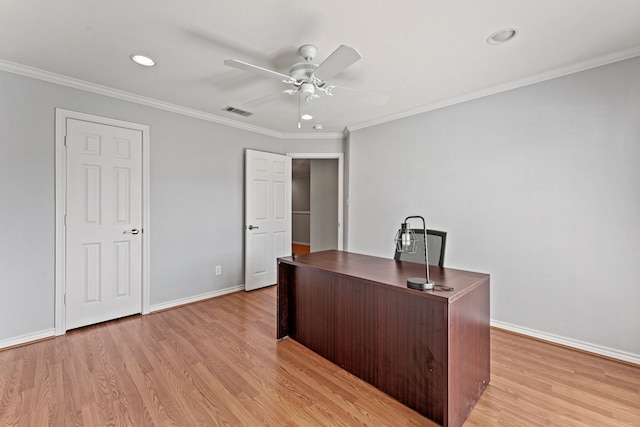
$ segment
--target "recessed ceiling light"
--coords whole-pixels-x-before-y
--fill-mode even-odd
[[[139,54],[135,54],[130,56],[131,60],[140,65],[148,67],[151,67],[155,65],[155,61],[151,58],[147,56]]]
[[[299,117],[303,120],[309,120],[313,119],[313,116],[309,114],[304,114]]]
[[[518,34],[518,30],[514,28],[506,28],[508,29],[503,29],[495,32],[487,38],[487,43],[493,45],[497,45],[502,44],[514,38]]]

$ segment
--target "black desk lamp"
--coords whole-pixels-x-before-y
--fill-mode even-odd
[[[396,248],[399,253],[415,253],[417,249],[417,238],[415,233],[409,226],[408,221],[411,219],[420,219],[423,225],[424,233],[425,267],[426,273],[425,278],[411,278],[407,279],[407,285],[409,288],[423,290],[429,290],[434,289],[434,282],[429,277],[429,268],[427,244],[427,236],[426,223],[423,217],[419,216],[408,216],[401,225],[401,228],[398,232],[395,238]]]

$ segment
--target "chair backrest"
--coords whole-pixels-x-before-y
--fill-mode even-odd
[[[447,233],[442,231],[432,230],[427,230],[428,256],[430,265],[443,267],[444,263],[444,259]],[[416,249],[415,253],[406,253],[395,251],[394,259],[399,260],[424,264],[424,229],[413,229],[417,239]]]

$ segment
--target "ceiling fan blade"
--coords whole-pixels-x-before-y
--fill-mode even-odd
[[[309,111],[313,118],[314,122],[318,123],[322,123],[327,121],[328,115],[324,104],[320,98],[314,98],[305,102],[308,104]]]
[[[231,67],[263,75],[269,77],[274,77],[284,81],[291,82],[296,81],[287,75],[241,61],[232,59],[224,60],[224,64]]]
[[[275,100],[286,94],[287,95],[292,95],[291,90],[280,91],[276,92],[266,95],[260,97],[240,104],[245,107],[253,107],[267,103]]]
[[[372,104],[377,105],[383,105],[387,103],[389,99],[389,95],[380,93],[367,91],[345,87],[337,86],[332,85],[331,93],[337,96],[349,96],[356,97]]]
[[[313,74],[317,79],[325,81],[333,77],[354,63],[361,59],[361,56],[355,49],[345,45],[341,45],[327,58],[317,67]]]

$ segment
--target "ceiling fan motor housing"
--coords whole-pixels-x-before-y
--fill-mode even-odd
[[[308,62],[303,62],[295,64],[290,68],[289,72],[289,76],[299,82],[304,82],[311,81],[311,77],[313,73],[318,66],[317,64],[313,64]]]
[[[317,53],[317,49],[318,50],[316,46],[311,44],[305,44],[299,48],[299,52],[302,57],[308,62],[312,61]]]

